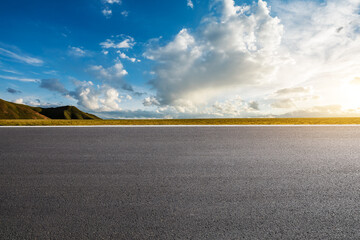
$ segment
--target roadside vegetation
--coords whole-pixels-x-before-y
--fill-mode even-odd
[[[238,118],[234,119],[147,119],[141,120],[137,119],[131,120],[70,120],[44,119],[0,119],[0,126],[49,126],[72,125],[148,125],[318,125],[322,124],[326,125],[335,124],[360,124],[360,118]]]

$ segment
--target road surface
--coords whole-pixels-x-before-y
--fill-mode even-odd
[[[140,127],[125,128],[119,127],[0,128],[0,239],[360,239],[360,127],[348,126],[327,126],[259,127]]]

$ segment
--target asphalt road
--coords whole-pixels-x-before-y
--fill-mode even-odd
[[[0,239],[360,239],[360,127],[220,127],[112,128],[0,128]]]

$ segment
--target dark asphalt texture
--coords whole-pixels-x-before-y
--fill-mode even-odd
[[[345,126],[341,127],[226,127],[106,128],[0,128],[0,239],[360,239],[360,127]]]

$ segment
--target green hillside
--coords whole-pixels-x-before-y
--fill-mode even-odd
[[[32,109],[45,116],[51,119],[95,119],[101,119],[96,116],[88,113],[86,113],[81,111],[77,108],[73,106],[62,106],[64,107],[49,108],[45,108],[33,107]]]
[[[21,104],[17,104],[0,99],[0,119],[68,119],[66,120],[75,119],[83,120],[87,119],[100,120],[97,116],[87,113],[83,112],[77,108],[73,106],[66,106],[53,108],[49,108],[33,107]]]
[[[0,119],[47,119],[49,118],[37,112],[38,111],[34,111],[31,107],[21,104],[17,104],[5,101],[1,99],[0,100]]]

